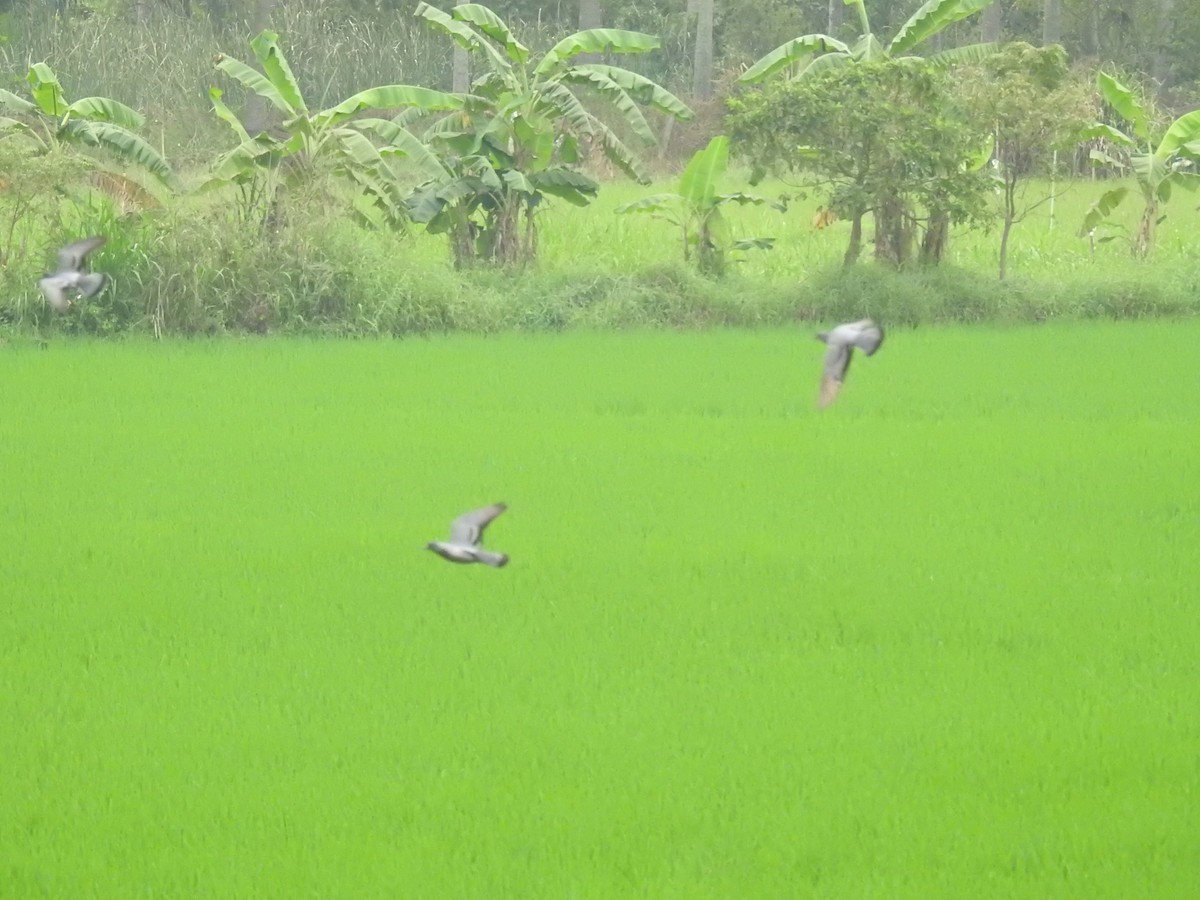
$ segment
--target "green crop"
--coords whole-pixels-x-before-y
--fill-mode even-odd
[[[822,347],[806,329],[441,338],[398,342],[51,342],[0,348],[0,724],[0,897],[972,897],[1189,897],[1199,882],[1200,736],[1196,546],[1200,546],[1200,401],[1195,322],[1158,322],[892,330],[878,355],[854,360],[841,399],[822,414],[815,410]],[[487,546],[512,554],[507,569],[449,565],[424,549],[461,511],[503,499],[511,508],[488,529]]]

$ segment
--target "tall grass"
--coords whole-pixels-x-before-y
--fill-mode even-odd
[[[656,189],[609,182],[586,210],[554,204],[540,216],[539,262],[516,272],[453,271],[443,237],[366,231],[348,221],[339,195],[320,192],[294,208],[284,228],[270,234],[239,222],[221,202],[188,200],[151,213],[119,217],[101,201],[43,209],[41,229],[26,227],[24,256],[12,258],[0,275],[6,287],[0,313],[15,329],[36,325],[68,332],[103,334],[129,329],[189,334],[249,330],[357,335],[399,335],[454,330],[481,332],[589,328],[749,326],[872,316],[897,324],[1193,315],[1200,295],[1200,265],[1189,248],[1198,215],[1188,206],[1173,206],[1152,258],[1137,262],[1122,239],[1093,245],[1075,231],[1095,187],[1084,182],[1060,199],[1052,222],[1044,207],[1013,229],[1009,281],[996,280],[996,233],[955,231],[946,262],[940,268],[898,273],[867,263],[843,271],[840,262],[848,232],[845,222],[817,231],[810,224],[817,199],[794,204],[785,215],[751,208],[729,210],[732,229],[741,236],[775,236],[774,250],[741,253],[722,281],[703,279],[684,262],[679,234],[666,222],[614,213],[619,204]],[[106,233],[110,243],[93,257],[94,266],[115,276],[112,289],[61,318],[50,317],[34,286],[42,264],[52,257],[54,234]],[[1132,203],[1121,214],[1131,220],[1139,213]],[[760,193],[780,191],[784,185],[767,185]]]
[[[72,96],[107,95],[134,107],[147,116],[150,137],[178,166],[209,163],[215,148],[229,144],[228,128],[212,116],[209,87],[233,88],[213,67],[216,54],[247,56],[253,26],[245,21],[214,22],[201,15],[188,18],[158,10],[146,24],[134,28],[123,16],[47,17],[43,5],[29,5],[9,15],[9,42],[0,45],[0,66],[17,82],[33,62],[49,61]],[[314,111],[374,85],[403,83],[440,87],[448,79],[450,44],[409,15],[357,17],[329,15],[318,2],[280,4],[271,27],[281,33],[288,58],[307,102]],[[237,90],[230,90],[232,103],[241,100]]]
[[[9,82],[3,86],[23,93],[21,81],[32,62],[49,61],[72,97],[109,96],[136,108],[148,118],[147,138],[180,168],[209,164],[216,149],[229,145],[228,128],[212,115],[208,89],[214,85],[230,91],[227,99],[236,109],[242,94],[213,68],[214,57],[220,53],[247,58],[255,26],[232,16],[217,23],[198,13],[190,18],[152,4],[150,20],[135,26],[127,17],[112,15],[48,17],[44,3],[21,4],[6,18],[8,42],[0,42],[0,68]],[[332,12],[318,0],[278,4],[269,27],[281,34],[281,43],[310,109],[322,109],[364,89],[378,85],[405,84],[451,89],[451,41],[406,11],[358,16]],[[628,65],[667,85],[687,80],[677,70],[690,59],[685,32],[669,39],[655,60],[633,58]],[[574,27],[558,18],[525,22],[513,19],[510,26],[535,51],[548,49]]]
[[[880,354],[855,364],[840,402],[821,416],[814,408],[821,346],[793,330],[476,337],[397,342],[56,343],[48,352],[6,352],[0,437],[0,589],[6,626],[0,630],[0,842],[5,892],[14,896],[581,896],[1187,897],[1200,877],[1193,837],[1200,829],[1194,548],[1200,538],[1195,323],[1053,323],[1036,328],[894,329]],[[450,566],[422,549],[461,510],[498,499],[511,505],[486,538],[514,559],[504,571]]]

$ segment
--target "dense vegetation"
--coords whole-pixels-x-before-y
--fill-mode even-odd
[[[1071,66],[1061,47],[987,43],[994,3],[942,0],[914,12],[889,3],[850,3],[843,16],[796,7],[796,39],[774,48],[738,38],[733,2],[714,19],[715,101],[697,89],[692,19],[669,6],[603,9],[603,27],[581,28],[585,14],[540,16],[518,3],[438,9],[401,3],[31,2],[10,4],[0,53],[11,79],[0,92],[0,327],[107,334],[133,329],[165,333],[295,330],[358,334],[642,324],[762,323],[872,311],[914,321],[1095,313],[1135,316],[1190,311],[1197,279],[1190,253],[1173,252],[1195,206],[1188,202],[1200,153],[1200,114],[1181,114],[1189,83],[1178,65],[1159,83],[1130,66],[1161,74],[1161,50],[1080,58]],[[91,262],[114,276],[112,289],[60,317],[51,317],[34,284],[59,242],[87,232],[110,238]],[[665,214],[670,196],[682,240],[655,222],[616,221],[617,208]],[[1001,37],[1034,37],[1014,10],[1005,7]]]

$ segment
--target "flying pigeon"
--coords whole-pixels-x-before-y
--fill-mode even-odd
[[[884,330],[870,319],[840,325],[828,332],[821,332],[816,337],[827,345],[818,405],[822,410],[835,400],[843,383],[850,364],[854,348],[859,348],[869,356],[876,352],[884,340]]]
[[[65,313],[72,303],[72,295],[77,294],[87,298],[93,297],[103,289],[108,279],[103,273],[84,273],[83,268],[86,256],[106,241],[104,236],[96,236],[77,241],[58,250],[58,270],[52,274],[47,273],[39,280],[38,285],[50,306],[59,313]]]
[[[498,568],[508,564],[509,558],[506,554],[489,552],[481,547],[482,534],[487,525],[508,508],[505,503],[497,503],[490,506],[462,514],[451,523],[449,541],[435,541],[427,543],[427,549],[431,550],[447,560],[458,563],[467,563],[480,562]]]

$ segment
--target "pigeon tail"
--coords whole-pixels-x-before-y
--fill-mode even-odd
[[[824,409],[830,405],[837,397],[842,385],[842,381],[827,377],[822,380],[820,393],[818,404],[818,409]]]
[[[499,568],[503,567],[508,563],[509,559],[508,554],[496,553],[476,548],[475,553],[476,560],[493,567]]]

